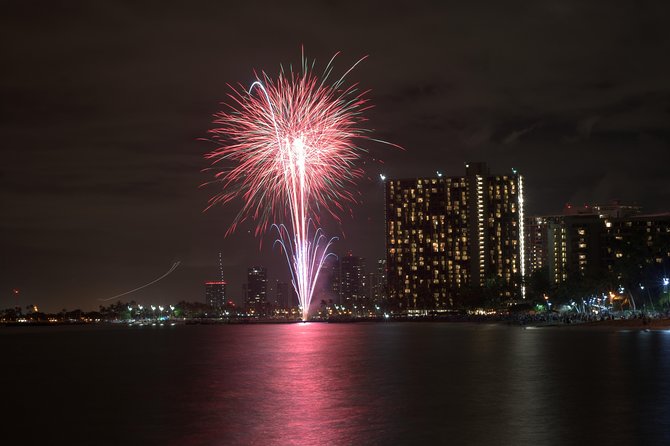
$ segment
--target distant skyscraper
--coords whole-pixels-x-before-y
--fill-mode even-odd
[[[450,309],[462,286],[484,286],[490,281],[498,282],[501,298],[523,297],[522,278],[525,269],[523,243],[523,177],[513,170],[511,175],[491,175],[485,163],[467,163],[465,176],[410,179],[391,179],[386,182],[386,220],[388,283],[388,296],[393,306],[401,311],[418,311]]]
[[[384,306],[386,302],[386,284],[387,280],[386,271],[386,259],[379,259],[377,263],[376,268],[368,273],[367,285],[368,289],[369,299],[372,305]]]
[[[341,264],[340,259],[332,256],[324,263],[324,271],[325,285],[324,287],[326,291],[331,297],[334,303],[339,305],[343,304],[341,293]]]
[[[267,304],[267,272],[265,267],[259,266],[249,267],[247,274],[247,282],[245,288],[245,301],[248,308],[254,310],[257,314],[261,314],[265,311]]]
[[[346,308],[360,310],[369,306],[368,294],[366,288],[365,259],[361,257],[353,256],[351,253],[340,258],[340,301]]]
[[[293,286],[291,283],[278,281],[276,282],[275,297],[275,303],[279,309],[289,309],[297,305],[297,300],[294,295],[293,290]]]
[[[205,283],[205,303],[211,306],[214,310],[218,312],[222,312],[226,305],[226,281],[210,281]]]

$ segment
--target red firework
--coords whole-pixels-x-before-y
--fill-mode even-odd
[[[264,232],[270,224],[283,220],[299,200],[294,200],[296,169],[304,169],[304,213],[318,220],[320,215],[313,210],[320,209],[338,219],[338,212],[356,200],[351,187],[364,173],[356,164],[364,151],[354,143],[365,136],[363,113],[369,106],[365,97],[366,91],[359,91],[356,84],[343,88],[344,78],[363,58],[332,84],[328,83],[335,55],[327,66],[322,80],[317,77],[303,59],[302,69],[299,73],[281,71],[276,79],[272,79],[263,71],[249,89],[230,87],[228,110],[215,114],[213,139],[222,145],[205,156],[212,161],[212,168],[217,170],[215,178],[222,186],[221,192],[210,199],[209,207],[240,197],[245,202],[227,232],[232,232],[240,222],[250,217],[257,222],[256,235]]]
[[[250,217],[257,221],[256,236],[265,231],[270,224],[276,227],[278,235],[277,243],[281,246],[291,272],[293,285],[302,308],[303,320],[307,320],[310,303],[324,260],[331,255],[329,248],[336,238],[328,239],[317,226],[320,209],[338,219],[337,211],[356,200],[349,188],[364,172],[355,165],[363,153],[354,140],[365,136],[363,112],[368,108],[365,90],[361,93],[355,85],[343,88],[344,78],[362,59],[333,84],[327,84],[333,59],[327,65],[322,81],[316,77],[303,59],[300,73],[281,71],[277,79],[273,80],[263,72],[247,91],[241,85],[229,95],[232,102],[227,111],[217,114],[214,122],[218,127],[210,131],[222,145],[206,156],[219,170],[215,178],[222,183],[222,191],[210,199],[210,206],[241,197],[245,203],[226,233],[231,233],[240,222]]]

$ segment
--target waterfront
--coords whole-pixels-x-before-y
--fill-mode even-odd
[[[313,324],[136,327],[106,325],[15,328],[0,329],[2,353],[3,413],[4,438],[17,437],[11,444],[59,443],[78,444],[212,445],[245,444],[609,444],[668,444],[670,440],[670,331],[595,330],[585,327],[526,329],[492,324],[403,323]]]

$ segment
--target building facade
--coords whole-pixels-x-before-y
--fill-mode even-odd
[[[288,282],[277,281],[275,289],[275,304],[278,309],[283,310],[288,310],[298,305],[293,288],[292,284]]]
[[[415,312],[448,310],[454,307],[459,290],[464,287],[485,287],[493,281],[499,284],[501,298],[523,297],[522,277],[525,266],[524,258],[523,193],[523,177],[513,170],[510,175],[491,175],[486,163],[467,163],[465,176],[409,179],[391,179],[386,182],[386,223],[388,300],[392,307],[401,312]]]
[[[529,275],[542,269],[547,272],[550,283],[557,284],[572,278],[594,277],[600,272],[602,257],[602,240],[604,224],[600,216],[596,214],[580,213],[573,213],[566,215],[536,216],[527,218],[525,222],[526,232],[526,253],[527,265],[526,270]]]
[[[386,284],[387,280],[386,265],[386,259],[378,259],[376,266],[372,271],[368,272],[367,278],[368,296],[370,304],[381,309],[382,308],[386,308],[387,298]]]
[[[663,277],[668,277],[670,273],[670,213],[661,213],[657,214],[635,215],[622,218],[604,218],[604,234],[603,267],[607,273],[623,281],[630,280],[638,270],[640,283],[646,282],[648,286],[653,286],[654,281],[660,283]]]
[[[205,283],[205,303],[213,308],[216,312],[221,313],[225,309],[227,302],[226,288],[227,284],[225,281],[209,281]]]
[[[248,310],[258,315],[264,315],[267,309],[267,271],[265,267],[259,266],[254,266],[247,269],[247,282],[244,287],[245,297],[245,302]]]
[[[525,218],[525,229],[524,233],[526,238],[525,245],[526,253],[525,257],[526,263],[526,273],[531,274],[536,271],[542,270],[548,268],[550,252],[550,244],[548,240],[549,232],[549,225],[561,219],[561,216],[534,216]]]
[[[350,310],[354,310],[355,313],[364,310],[369,304],[366,282],[366,268],[365,259],[361,257],[355,256],[350,253],[339,258],[339,289],[341,305]]]
[[[570,280],[578,280],[586,278],[605,278],[615,282],[627,276],[636,276],[635,271],[653,270],[655,265],[662,269],[670,257],[670,213],[640,215],[640,207],[635,205],[623,205],[617,201],[606,205],[565,206],[563,215],[532,217],[526,219],[526,247],[527,269],[530,273],[545,268],[549,276],[550,282],[555,285]]]

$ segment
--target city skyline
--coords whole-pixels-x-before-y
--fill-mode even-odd
[[[670,445],[670,45],[670,2],[593,0],[360,2],[270,2],[99,0],[8,0],[0,13],[0,348],[3,358],[3,444],[134,445],[546,445]]]
[[[207,166],[201,156],[213,147],[202,140],[208,129],[207,122],[225,98],[226,83],[249,80],[251,67],[276,72],[281,61],[299,61],[301,44],[308,55],[324,63],[338,49],[343,64],[370,55],[356,70],[356,79],[377,107],[370,112],[371,125],[382,138],[406,147],[406,151],[368,146],[371,158],[384,160],[384,168],[365,166],[370,179],[360,183],[361,203],[341,222],[344,235],[334,248],[340,255],[356,247],[356,255],[375,260],[384,251],[383,186],[376,178],[431,177],[438,169],[446,176],[459,175],[466,161],[486,161],[494,172],[516,167],[527,178],[527,215],[557,213],[565,203],[635,201],[649,212],[664,211],[669,198],[670,181],[666,172],[669,98],[666,85],[670,63],[659,55],[669,42],[663,28],[661,5],[603,7],[574,1],[558,5],[539,3],[521,10],[493,3],[486,9],[468,5],[379,11],[374,5],[300,8],[267,6],[259,16],[274,30],[278,23],[292,31],[261,41],[234,18],[252,14],[251,6],[210,4],[197,11],[169,5],[159,9],[117,5],[102,9],[82,4],[61,8],[46,3],[37,9],[13,3],[3,12],[5,70],[0,74],[4,96],[0,133],[7,153],[0,169],[3,215],[1,224],[0,307],[9,306],[15,299],[12,289],[19,289],[21,302],[55,310],[65,307],[96,308],[101,300],[145,284],[180,259],[181,267],[161,282],[132,297],[168,303],[181,299],[200,299],[203,282],[217,278],[216,254],[222,251],[231,294],[239,292],[247,266],[261,263],[284,281],[287,275],[269,237],[261,245],[243,227],[235,237],[223,238],[234,213],[218,208],[202,214],[211,190],[198,187],[208,179],[199,171]],[[323,33],[336,33],[345,23],[350,31],[336,41],[324,41]],[[338,236],[339,226],[326,224],[327,233]]]
[[[466,176],[447,177],[441,172],[436,172],[436,176],[410,179],[382,178],[384,185],[392,189],[397,182],[398,191],[408,192],[414,187],[424,182],[432,188],[439,182],[448,199],[448,189],[455,187],[455,192],[464,194],[462,198],[454,196],[454,200],[464,200],[461,204],[465,216],[471,211],[476,213],[480,212],[465,200],[466,184],[480,178],[498,194],[501,184],[505,187],[504,194],[507,195],[507,185],[512,186],[511,191],[513,195],[509,204],[507,198],[501,201],[489,196],[491,202],[485,206],[487,216],[493,211],[488,208],[493,204],[498,203],[497,207],[507,208],[511,203],[512,220],[518,222],[523,218],[525,235],[516,230],[509,235],[511,243],[514,247],[508,254],[498,249],[503,261],[510,254],[513,267],[505,276],[503,269],[497,272],[504,275],[508,280],[513,279],[511,275],[520,275],[522,258],[524,263],[525,276],[528,280],[533,273],[545,268],[551,283],[557,285],[566,281],[568,269],[574,273],[579,272],[579,277],[585,278],[600,272],[605,265],[600,265],[603,249],[607,248],[608,256],[613,259],[611,227],[613,223],[619,227],[629,221],[645,224],[649,221],[658,221],[663,235],[670,230],[670,212],[652,213],[645,212],[644,208],[633,203],[622,203],[616,199],[606,203],[592,203],[576,206],[566,202],[561,211],[545,215],[532,214],[523,216],[513,207],[519,203],[519,197],[515,196],[514,187],[522,183],[520,179],[526,177],[514,169],[510,169],[511,175],[491,173],[486,163],[478,162],[469,162],[464,164]],[[380,257],[374,261],[377,265],[366,269],[366,259],[349,250],[324,265],[325,272],[319,280],[313,304],[317,308],[320,301],[331,301],[349,309],[362,298],[367,305],[379,301],[380,295],[384,295],[382,301],[391,298],[386,308],[398,310],[393,303],[393,284],[384,282],[373,286],[369,282],[378,280],[374,276],[385,276],[389,272],[380,266],[394,257],[395,246],[388,237],[385,252],[387,257]],[[218,265],[218,270],[215,275],[219,275],[218,280],[205,280],[204,285],[204,302],[217,312],[221,312],[228,301],[261,315],[268,309],[297,307],[297,302],[281,305],[278,300],[280,295],[284,294],[287,285],[289,298],[281,297],[288,302],[293,302],[295,298],[289,275],[277,280],[278,274],[260,264],[244,267],[246,279],[233,277],[233,282],[241,281],[240,291],[227,291],[230,275],[224,274],[222,253],[218,252]],[[441,285],[450,290],[439,299],[449,298],[450,303],[436,305],[434,309],[452,309],[468,303],[459,300],[457,305],[451,300],[453,291],[474,280],[483,286],[485,277],[492,277],[483,271],[478,275],[469,270],[458,284],[452,283],[453,279],[441,278]],[[557,232],[564,227],[562,237],[564,247],[566,238],[573,234],[572,251],[563,247],[553,251],[550,247],[554,243]],[[349,273],[344,274],[341,265],[352,261],[348,259],[353,259],[356,277],[356,289],[349,289],[352,285],[347,285]],[[508,300],[522,298],[521,283],[517,277],[504,294]],[[577,249],[575,237],[585,235],[582,228],[588,228],[589,251]],[[468,234],[468,230],[475,230],[467,224],[463,226],[452,221],[443,227]],[[482,246],[468,247],[464,241],[463,249],[476,260],[480,257]],[[145,303],[150,302],[167,305],[168,300],[151,301],[131,293],[127,296],[129,300]],[[589,252],[589,259],[595,257],[598,262],[595,268],[590,260],[588,271],[582,266],[584,255],[579,252]],[[261,277],[261,288],[257,289],[257,285],[253,285],[253,291],[250,292],[249,284],[257,281],[258,273]],[[453,259],[454,254],[444,249],[440,253],[444,259]],[[419,195],[419,202],[426,200],[426,207],[435,208],[428,198]],[[389,222],[395,218],[388,218],[390,210],[386,209],[386,230],[389,237]],[[470,260],[466,259],[462,267],[464,271],[470,269]],[[387,208],[397,204],[393,198],[389,201],[387,192]],[[444,208],[436,209],[437,213],[449,212],[445,203]],[[201,300],[202,295],[196,295],[191,298],[196,303]],[[31,302],[28,306],[43,309],[42,305]],[[173,303],[190,299],[181,295]],[[660,254],[658,264],[662,263],[666,255]],[[499,245],[504,244],[506,238],[497,239]],[[337,271],[333,277],[331,270],[336,265]],[[174,265],[163,278],[176,269]],[[441,272],[451,274],[450,269],[445,269]],[[18,307],[24,306],[25,302],[17,302]],[[12,289],[12,293],[19,293],[20,289]],[[518,243],[523,238],[526,245]],[[413,216],[415,207],[410,207]],[[608,270],[612,270],[611,259]],[[110,303],[124,300],[119,298]],[[579,248],[584,240],[580,238]],[[500,220],[504,224],[507,217]],[[410,269],[415,263],[407,265]],[[161,278],[147,285],[158,282]],[[406,199],[402,202],[412,203]],[[56,304],[54,308],[63,306]],[[655,245],[657,250],[661,245]],[[262,310],[258,311],[259,304]]]

